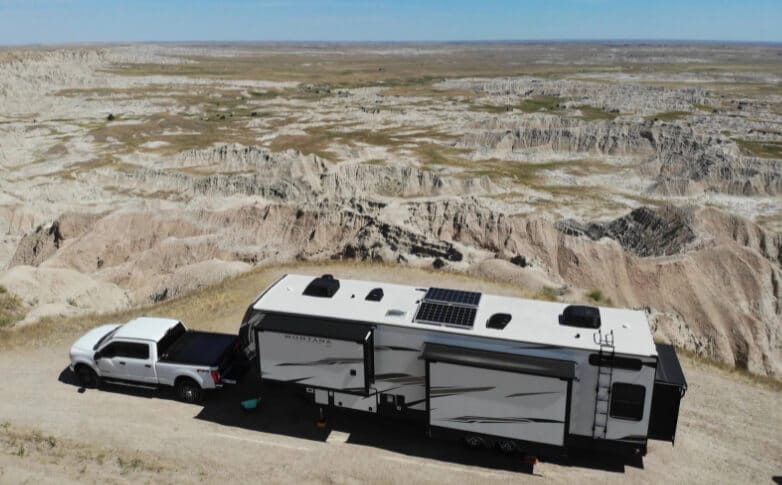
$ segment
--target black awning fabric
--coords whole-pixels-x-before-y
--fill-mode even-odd
[[[679,387],[686,389],[687,383],[674,347],[666,344],[656,344],[658,356],[658,360],[655,378],[655,382]]]
[[[267,314],[256,328],[262,331],[270,331],[325,338],[363,343],[372,328],[370,324],[353,323],[308,317],[302,317],[290,315]]]
[[[426,342],[423,355],[425,360],[458,364],[469,366],[485,367],[500,370],[569,379],[573,379],[575,375],[575,363],[570,361],[495,352],[481,349],[451,346]]]

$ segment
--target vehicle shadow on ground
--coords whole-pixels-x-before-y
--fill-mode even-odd
[[[318,441],[325,441],[332,430],[349,434],[348,443],[374,447],[406,455],[465,465],[532,474],[533,466],[524,463],[520,454],[505,455],[494,449],[469,450],[461,441],[433,439],[424,435],[424,422],[375,415],[330,407],[325,410],[326,429],[319,429],[316,425],[318,418],[318,407],[310,402],[301,391],[294,391],[286,387],[265,385],[262,390],[257,372],[249,371],[239,385],[224,389],[219,399],[208,399],[196,418],[233,427]],[[565,458],[549,459],[545,460],[560,465],[595,469],[623,473],[626,466],[643,468],[642,457],[614,457],[593,453],[577,453]],[[251,412],[244,411],[239,402],[259,396],[263,396],[258,410]]]
[[[104,383],[102,383],[99,389],[90,389],[90,391],[117,393],[137,397],[151,399],[159,399],[176,400],[176,397],[171,389],[155,389],[141,388]],[[74,386],[80,394],[88,390],[81,386],[75,373],[67,367],[61,371],[58,377],[58,381],[62,383]]]
[[[264,385],[263,393],[257,373],[250,371],[238,384],[207,395],[200,412],[194,418],[226,426],[323,442],[333,430],[349,434],[348,443],[374,447],[414,457],[420,457],[450,463],[529,474],[533,474],[533,467],[523,462],[521,454],[505,455],[494,449],[471,450],[459,441],[433,439],[425,436],[423,422],[389,417],[384,417],[348,410],[328,408],[325,415],[326,429],[317,428],[318,407],[307,400],[304,394],[281,386]],[[559,458],[546,458],[545,461],[562,466],[587,468],[623,473],[626,466],[643,468],[642,457],[627,458],[596,453],[582,452]],[[174,393],[167,390],[155,391],[105,384],[101,386],[101,392],[114,392],[144,398],[175,399]],[[259,408],[251,412],[245,411],[240,404],[243,400],[254,398],[263,395]],[[79,387],[76,377],[67,367],[58,377],[61,382]]]

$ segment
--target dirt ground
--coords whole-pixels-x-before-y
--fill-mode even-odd
[[[456,443],[427,439],[417,423],[388,421],[371,416],[331,413],[327,431],[315,428],[315,410],[299,398],[271,389],[257,414],[243,414],[237,402],[254,392],[252,380],[227,392],[214,393],[201,405],[188,405],[175,401],[168,392],[131,391],[121,388],[81,391],[67,369],[69,344],[82,331],[81,324],[65,320],[60,327],[50,323],[36,331],[22,330],[17,336],[0,340],[0,367],[3,371],[4,397],[0,402],[0,483],[200,483],[204,482],[325,483],[473,483],[530,481],[540,483],[777,483],[782,475],[782,414],[779,388],[750,382],[745,378],[687,358],[682,360],[690,387],[682,406],[676,445],[651,441],[647,458],[626,462],[586,455],[541,463],[530,469],[516,456],[504,456],[492,451],[471,451]],[[278,273],[292,272],[290,267],[278,267],[246,275],[182,299],[136,311],[149,314],[185,313],[191,326],[234,332],[245,305]],[[316,274],[325,270],[341,275],[360,273],[373,279],[441,280],[449,277],[412,269],[389,275],[386,267],[298,266],[294,271]],[[452,286],[463,286],[467,278],[456,275]],[[485,291],[493,285],[477,282]]]

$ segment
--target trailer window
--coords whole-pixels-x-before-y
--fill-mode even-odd
[[[637,385],[622,383],[614,383],[611,389],[611,400],[610,417],[635,421],[639,421],[643,418],[645,395],[645,387]]]

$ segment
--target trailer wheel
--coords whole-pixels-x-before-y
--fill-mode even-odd
[[[486,447],[486,442],[481,436],[471,435],[464,438],[466,445],[471,449],[477,449]]]
[[[97,374],[91,367],[84,365],[80,365],[76,367],[76,373],[78,381],[81,386],[85,388],[96,388],[99,382],[99,378]]]
[[[193,380],[187,377],[176,380],[175,389],[177,396],[181,401],[189,403],[195,403],[200,402],[203,396],[203,392],[199,384]]]
[[[497,442],[497,446],[500,451],[505,454],[510,454],[514,453],[517,449],[516,444],[511,441],[504,440]]]

